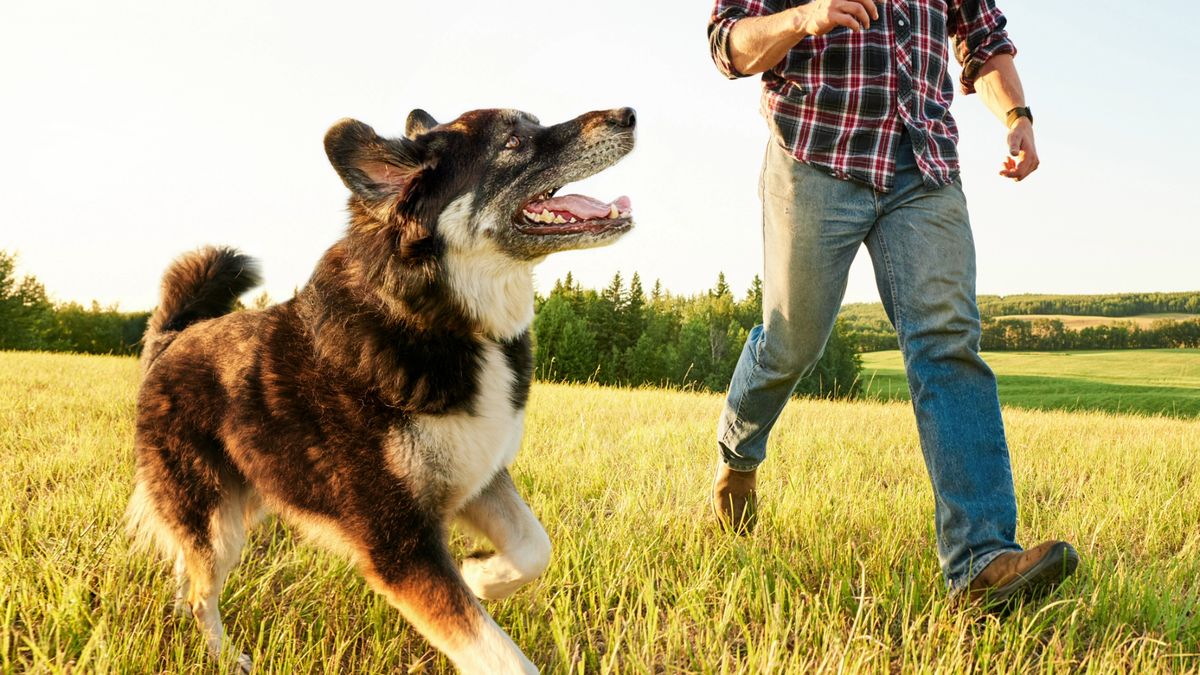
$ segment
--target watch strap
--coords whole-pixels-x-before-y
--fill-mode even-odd
[[[1017,120],[1023,117],[1028,118],[1032,124],[1034,118],[1031,109],[1028,107],[1015,107],[1007,113],[1006,120],[1006,125],[1011,128]]]

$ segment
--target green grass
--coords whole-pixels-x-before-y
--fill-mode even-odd
[[[990,352],[983,355],[997,375],[1001,400],[1004,405],[1031,409],[1085,410],[1190,417],[1200,416],[1200,349],[1163,349],[1065,352]],[[907,400],[909,396],[900,353],[896,351],[863,354],[863,376],[867,397],[885,400]]]
[[[1025,542],[1058,535],[1074,541],[1085,559],[1079,573],[1046,603],[1020,608],[1005,620],[953,608],[946,600],[934,552],[931,495],[909,408],[902,403],[798,401],[788,406],[774,436],[771,459],[761,470],[762,521],[755,535],[743,540],[715,533],[706,507],[713,457],[713,430],[722,398],[705,394],[537,384],[532,397],[526,441],[513,470],[518,486],[544,522],[556,549],[548,573],[508,601],[487,604],[499,623],[546,673],[1073,672],[1179,672],[1200,670],[1200,474],[1195,457],[1200,436],[1195,421],[1088,413],[1006,411]],[[0,352],[0,653],[2,672],[214,673],[195,627],[170,615],[171,589],[168,566],[128,549],[120,520],[132,481],[132,427],[137,368],[133,359]],[[222,598],[227,628],[254,656],[259,673],[445,672],[447,665],[384,601],[372,595],[348,564],[297,539],[281,524],[271,520],[255,533]]]

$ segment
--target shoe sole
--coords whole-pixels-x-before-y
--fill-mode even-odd
[[[1016,598],[1023,595],[1036,596],[1050,592],[1075,571],[1078,566],[1080,558],[1076,550],[1067,542],[1059,542],[1041,559],[1016,579],[990,592],[986,598],[984,603],[987,608],[992,609],[1009,605]]]

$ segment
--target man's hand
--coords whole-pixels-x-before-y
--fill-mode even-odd
[[[879,13],[874,0],[816,0],[794,8],[797,14],[797,28],[803,35],[823,35],[838,27],[845,27],[855,31],[869,29],[871,20],[879,20]]]
[[[1008,140],[1010,155],[1006,157],[1000,175],[1004,177],[1011,178],[1018,182],[1027,177],[1039,167],[1039,159],[1035,144],[1032,123],[1028,118],[1019,118],[1009,131]]]
[[[798,42],[810,35],[822,35],[842,25],[854,31],[869,28],[871,20],[878,20],[879,14],[874,0],[814,0],[810,3],[768,15],[742,18],[735,23],[730,33],[729,52],[731,63],[739,74],[746,75],[761,73],[776,66]]]

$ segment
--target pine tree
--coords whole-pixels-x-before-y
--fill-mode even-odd
[[[732,298],[732,291],[726,280],[723,271],[719,273],[717,284],[710,292],[710,296],[714,298],[727,297]]]
[[[735,319],[740,326],[748,331],[762,321],[763,284],[761,279],[757,274],[753,279],[744,300],[735,306]]]
[[[635,344],[643,332],[645,327],[646,300],[641,280],[639,274],[635,272],[632,277],[624,311],[623,331],[626,347]]]
[[[624,305],[626,297],[623,280],[619,271],[614,276],[610,283],[601,294],[602,298],[611,303],[614,309],[619,311]]]
[[[27,350],[52,348],[54,313],[53,307],[42,284],[33,277],[28,275],[18,279],[15,274],[16,256],[0,249],[0,349],[16,349]]]

